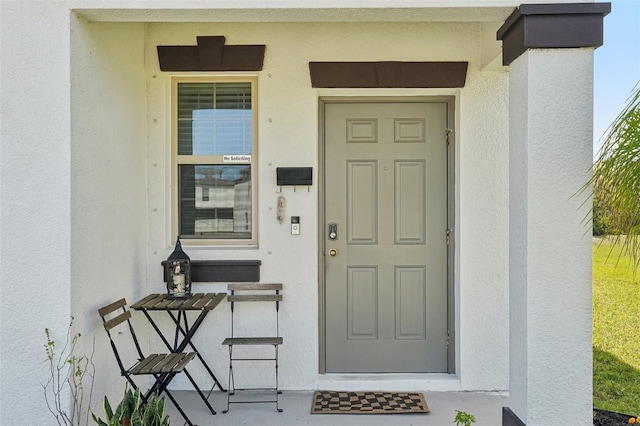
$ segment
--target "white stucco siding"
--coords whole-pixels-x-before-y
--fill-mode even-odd
[[[161,283],[160,261],[170,254],[169,219],[169,151],[170,135],[169,84],[171,73],[159,72],[156,45],[193,45],[197,35],[225,35],[227,44],[263,44],[267,45],[264,68],[259,74],[259,130],[258,155],[259,249],[185,248],[192,259],[261,259],[262,282],[284,282],[285,290],[281,327],[287,342],[281,353],[281,386],[290,389],[315,389],[318,370],[318,298],[317,230],[318,186],[316,181],[310,188],[284,189],[282,194],[287,198],[286,216],[301,216],[301,236],[291,236],[288,224],[280,225],[276,220],[277,191],[275,169],[279,166],[313,166],[318,177],[318,96],[456,95],[458,104],[456,146],[459,164],[456,172],[458,208],[457,252],[458,338],[458,372],[462,389],[506,389],[508,380],[507,249],[508,221],[507,72],[480,72],[480,23],[266,23],[258,24],[202,23],[182,24],[159,23],[147,25],[146,52],[146,69],[148,85],[149,172],[149,279],[147,291],[159,291]],[[416,61],[470,61],[467,83],[464,89],[414,90],[313,89],[310,84],[308,61],[373,61],[377,60]],[[225,377],[225,352],[219,343],[225,336],[223,325],[199,337],[221,375]],[[211,314],[215,321],[228,322],[228,306],[224,304]],[[224,290],[224,284],[194,284],[203,289]]]
[[[510,169],[509,195],[510,199],[509,245],[510,249],[509,267],[510,281],[518,280],[523,281],[528,271],[528,250],[527,243],[528,233],[527,220],[528,150],[526,139],[528,132],[528,87],[527,54],[514,62],[510,70],[510,79],[519,83],[510,84],[510,143],[509,147]],[[521,360],[517,363],[510,363],[509,387],[510,391],[518,387],[524,390],[510,395],[509,407],[522,418],[526,418],[527,406],[526,390],[528,385],[527,362],[528,356],[526,343],[528,339],[527,310],[521,307],[527,305],[527,285],[514,285],[510,284],[509,289],[510,331],[510,358]]]
[[[2,263],[0,293],[1,307],[0,360],[0,424],[41,424],[44,404],[41,383],[45,380],[47,372],[44,361],[45,327],[49,327],[56,341],[64,340],[70,317],[70,196],[69,44],[68,39],[69,15],[53,4],[41,2],[2,1],[0,7],[2,16],[0,62],[0,85],[2,89],[0,116],[2,133],[0,174],[2,185],[0,189],[0,258]],[[18,421],[15,416],[17,406],[21,415]]]
[[[528,151],[532,164],[541,164],[540,170],[530,171],[530,200],[538,200],[534,208],[530,202],[530,243],[536,250],[529,253],[529,269],[535,280],[535,288],[530,289],[529,297],[534,308],[528,312],[530,342],[536,342],[529,353],[531,401],[529,406],[530,424],[546,424],[553,419],[564,419],[567,423],[587,425],[592,419],[591,397],[592,393],[591,278],[591,239],[588,226],[582,221],[589,210],[583,205],[584,198],[575,195],[589,178],[592,163],[593,83],[593,48],[566,50],[543,50],[530,52],[530,87],[535,87],[535,105],[531,105],[531,113],[537,116],[530,127],[530,132],[547,140],[546,144],[533,143]],[[572,414],[563,409],[568,406],[575,407]]]
[[[511,135],[513,152],[511,216],[518,218],[511,230],[511,305],[512,309],[511,360],[526,359],[526,363],[511,363],[511,408],[526,424],[541,425],[553,423],[586,425],[592,423],[591,318],[591,238],[583,219],[586,214],[585,195],[575,195],[589,178],[592,159],[592,104],[593,49],[580,49],[533,50],[525,53],[511,64],[512,105]]]
[[[81,349],[90,354],[92,339],[95,335],[96,348],[94,361],[99,367],[96,372],[94,395],[98,404],[103,395],[108,395],[112,401],[118,400],[124,388],[124,380],[115,373],[118,368],[96,309],[123,297],[130,303],[140,298],[147,271],[146,130],[146,111],[144,63],[144,25],[91,23],[73,15],[71,37],[71,147],[71,197],[72,313],[79,320],[83,336]],[[137,332],[146,347],[146,321],[141,319]]]
[[[458,215],[457,236],[459,268],[456,283],[460,315],[459,322],[460,335],[457,343],[460,356],[460,378],[464,389],[502,390],[508,387],[508,336],[509,332],[508,311],[508,234],[509,210],[508,122],[504,119],[508,116],[508,72],[481,72],[470,73],[460,101],[460,136],[457,144],[458,158],[457,190],[459,195],[456,211]]]

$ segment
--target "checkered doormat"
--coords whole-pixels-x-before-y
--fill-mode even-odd
[[[428,413],[429,409],[422,393],[373,392],[351,392],[329,391],[316,391],[313,396],[313,400],[311,414],[382,414],[405,413]]]

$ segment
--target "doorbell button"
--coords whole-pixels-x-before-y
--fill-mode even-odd
[[[294,235],[299,235],[300,233],[300,217],[298,216],[292,216],[291,219],[291,234]]]

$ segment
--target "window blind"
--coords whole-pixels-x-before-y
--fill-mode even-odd
[[[178,83],[178,98],[177,103],[178,123],[178,155],[250,155],[252,147],[252,136],[251,83]]]

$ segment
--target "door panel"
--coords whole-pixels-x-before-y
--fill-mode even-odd
[[[375,267],[349,267],[348,272],[347,293],[348,303],[347,316],[348,339],[376,339],[378,336],[377,326],[378,322],[377,301],[377,271]]]
[[[379,103],[325,104],[325,249],[325,359],[327,372],[447,372],[447,248],[446,244],[447,214],[447,149],[446,144],[447,104],[440,102],[425,103]],[[330,238],[328,224],[337,224],[337,238]]]
[[[396,161],[395,168],[395,188],[394,186],[395,201],[394,205],[395,209],[394,215],[395,239],[395,244],[425,244],[425,222],[426,216],[425,212],[426,206],[424,201],[425,197],[424,185],[425,183],[425,161]]]
[[[347,204],[348,244],[376,244],[377,240],[378,219],[377,200],[378,191],[377,184],[377,161],[347,161],[347,199],[351,201]]]
[[[396,339],[416,339],[423,340],[427,338],[426,327],[426,319],[425,294],[426,290],[425,271],[424,267],[410,267],[396,267],[395,282],[396,290],[395,294],[396,310]]]

